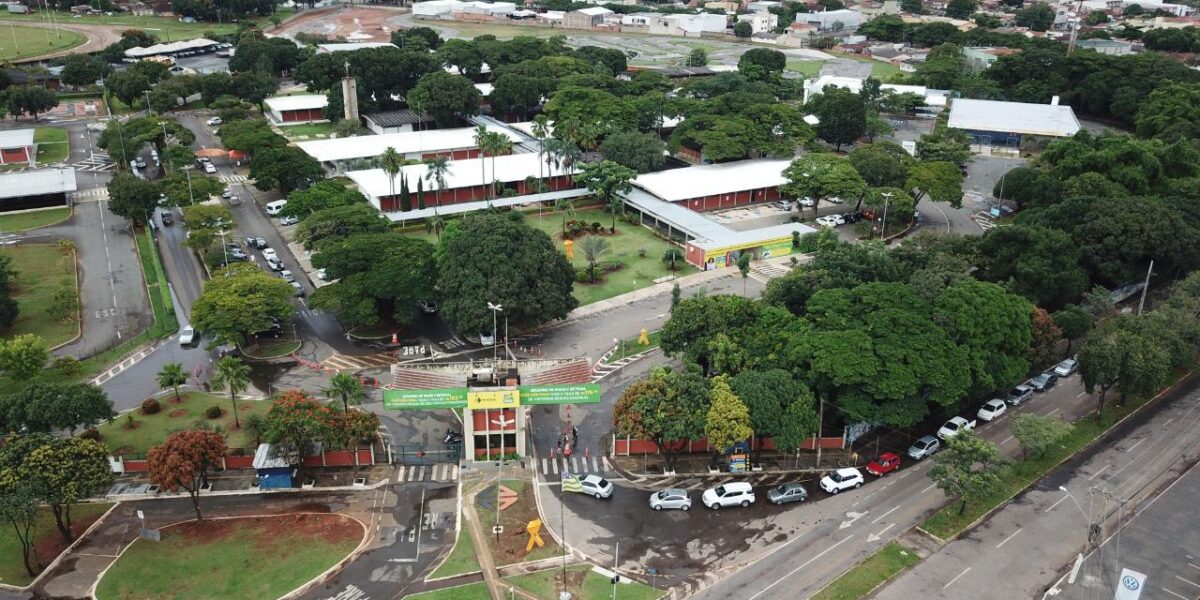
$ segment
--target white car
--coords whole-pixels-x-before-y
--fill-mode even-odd
[[[839,197],[833,196],[824,199],[828,202],[834,204],[841,204],[845,201]]]
[[[731,482],[705,491],[702,496],[702,503],[708,508],[716,510],[722,507],[737,506],[747,507],[755,502],[755,496],[752,486],[745,482]]]
[[[816,223],[823,227],[832,228],[845,224],[845,219],[840,215],[827,215],[816,219]]]
[[[265,259],[269,261],[272,260],[278,260],[278,256],[276,252],[273,248],[268,247],[262,249],[262,254]]]
[[[1061,362],[1054,368],[1054,372],[1061,377],[1069,377],[1078,371],[1078,362],[1074,359],[1066,359]]]
[[[296,281],[295,277],[290,270],[284,270],[280,272],[280,275],[286,282],[291,283]]]
[[[582,493],[593,496],[598,499],[609,498],[612,496],[615,487],[608,481],[603,478],[593,474],[589,474],[580,478],[580,482],[582,489]]]
[[[206,121],[207,126],[217,126],[223,124],[223,120],[219,117],[213,117]]]
[[[483,346],[490,346],[495,344],[495,338],[493,334],[488,332],[479,332],[480,344]]]
[[[194,328],[190,326],[183,328],[179,336],[179,342],[181,346],[190,346],[195,345],[198,341],[198,336]]]
[[[286,226],[294,225],[300,222],[299,217],[292,215],[280,217],[280,224]]]
[[[210,162],[204,164],[204,170],[206,174],[216,174],[217,170],[214,165]]]
[[[956,416],[945,423],[937,432],[937,437],[943,440],[947,440],[952,437],[966,430],[971,430],[975,428],[976,424],[975,420],[968,420],[960,416]]]
[[[1006,412],[1007,405],[1004,400],[996,399],[991,399],[981,407],[977,413],[977,417],[985,422],[989,422],[1002,415]]]
[[[816,201],[809,197],[804,197],[800,199],[799,198],[798,202],[801,206],[810,208],[816,206]]]
[[[831,472],[821,479],[820,484],[821,489],[830,494],[837,494],[841,491],[848,489],[861,487],[864,481],[862,473],[857,468],[843,468]]]

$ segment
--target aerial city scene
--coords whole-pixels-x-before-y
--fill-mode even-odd
[[[0,600],[1049,600],[1200,600],[1200,0],[285,0],[10,0],[0,5]]]

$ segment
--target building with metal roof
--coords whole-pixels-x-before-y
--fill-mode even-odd
[[[406,132],[410,132],[434,122],[431,118],[408,109],[400,109],[374,113],[363,116],[367,129],[378,135]]]
[[[695,211],[704,211],[778,199],[780,195],[777,187],[787,181],[782,172],[791,162],[785,159],[757,159],[715,164],[701,165],[640,175],[633,181],[634,185],[665,201],[680,203]]]
[[[446,156],[456,160],[477,157],[481,151],[475,143],[475,128],[455,128],[450,129],[422,130],[381,135],[366,135],[298,143],[298,147],[320,162],[333,166],[343,161],[380,156],[390,146],[407,159],[421,160],[438,156]],[[521,141],[518,134],[505,128],[488,126],[488,130],[498,132],[516,144]]]
[[[43,169],[0,174],[0,212],[62,206],[69,204],[67,195],[77,191],[76,173],[74,168],[58,168],[54,169]]]
[[[317,44],[316,54],[325,54],[337,52],[355,51],[363,49],[383,47],[388,47],[397,48],[394,44],[387,42],[353,42],[349,43],[335,43]]]
[[[267,115],[276,125],[291,125],[328,120],[323,112],[328,103],[328,99],[325,95],[315,94],[304,94],[302,95],[280,96],[265,99],[264,103],[267,109]]]
[[[16,164],[21,163],[32,164],[36,157],[36,146],[34,142],[34,136],[35,130],[31,128],[24,129],[6,130],[0,131],[0,164]]]
[[[195,38],[195,39],[151,45],[147,47],[137,47],[126,50],[124,54],[127,58],[140,59],[155,56],[172,56],[187,53],[203,53],[216,51],[220,44],[215,41],[204,38]]]
[[[1081,127],[1071,107],[1058,104],[1056,96],[1052,104],[1043,104],[980,100],[958,98],[951,102],[948,126],[968,133],[979,146],[999,146],[1018,148],[1025,137],[1046,138],[1069,137],[1078,132]]]

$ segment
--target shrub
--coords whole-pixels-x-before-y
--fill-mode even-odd
[[[101,435],[97,429],[93,428],[88,428],[81,432],[78,437],[82,439],[86,439],[94,441],[101,441]]]
[[[647,253],[645,248],[640,246],[637,250],[637,255],[638,253],[639,258],[645,258]]]
[[[222,417],[222,409],[218,406],[214,405],[209,407],[205,412],[206,418],[211,419],[216,419]]]
[[[592,222],[590,226],[592,231],[595,233],[599,233],[600,232],[602,228],[602,224],[601,223],[597,221],[598,222]]]
[[[83,367],[80,361],[75,357],[68,355],[64,355],[55,358],[52,362],[51,367],[60,371],[65,376],[76,376],[81,375],[83,371]]]
[[[159,401],[154,398],[147,398],[141,405],[141,412],[145,415],[152,415],[160,412],[162,407]]]

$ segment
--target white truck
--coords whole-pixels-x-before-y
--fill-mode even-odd
[[[948,421],[937,431],[937,437],[943,440],[947,440],[963,431],[972,430],[976,427],[977,421],[974,419],[969,420],[960,416],[956,416]]]

